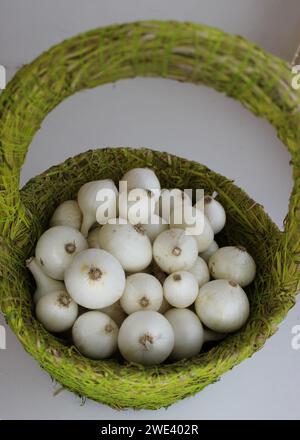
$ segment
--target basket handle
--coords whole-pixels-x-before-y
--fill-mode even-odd
[[[190,23],[146,21],[100,28],[69,39],[47,51],[17,73],[0,97],[0,203],[1,235],[10,240],[22,240],[25,230],[30,227],[30,214],[22,203],[19,194],[19,175],[28,147],[46,115],[65,98],[81,90],[122,79],[140,76],[154,76],[207,85],[236,99],[258,116],[266,118],[276,128],[278,136],[287,147],[292,157],[294,186],[289,203],[289,211],[285,220],[285,237],[296,264],[300,262],[300,92],[291,87],[292,73],[287,63],[263,50],[247,40],[204,25]]]

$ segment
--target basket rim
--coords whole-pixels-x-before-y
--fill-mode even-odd
[[[286,300],[284,308],[278,310],[272,326],[261,340],[253,342],[253,347],[243,346],[243,350],[233,356],[230,363],[224,362],[218,375],[210,374],[210,378],[200,380],[198,367],[191,371],[195,376],[183,377],[187,384],[194,384],[180,390],[180,396],[167,395],[152,401],[143,396],[127,397],[127,405],[120,394],[121,406],[149,407],[154,408],[165,406],[200,390],[233,366],[262,346],[266,337],[275,332],[275,328],[295,299],[295,293],[300,284],[297,256],[300,250],[299,216],[300,196],[300,98],[290,87],[291,73],[286,62],[268,53],[243,37],[231,35],[208,26],[192,23],[145,21],[104,27],[78,35],[51,48],[19,71],[10,82],[0,98],[0,208],[4,218],[0,226],[4,240],[0,249],[0,269],[7,278],[15,282],[14,275],[7,273],[12,250],[26,251],[30,246],[32,215],[19,198],[19,173],[29,145],[45,116],[66,97],[81,90],[125,78],[140,76],[155,76],[208,85],[238,100],[256,115],[267,118],[276,129],[279,137],[291,152],[293,160],[294,189],[290,200],[289,213],[285,221],[286,233],[280,235],[281,251],[279,265],[289,265],[289,275],[283,270],[279,274],[283,286],[291,279],[289,287],[284,293]],[[18,309],[12,310],[12,303],[7,295],[11,288],[4,276],[0,280],[0,305],[6,316],[10,325],[23,344],[43,365],[54,376],[68,387],[67,379],[58,371],[53,371],[51,363],[57,367],[59,361],[54,352],[49,355],[29,348],[28,343],[34,335],[28,334]],[[120,385],[121,377],[114,378],[108,368],[101,380],[101,386],[106,383],[106,373],[111,385]],[[69,388],[83,394],[91,395],[81,382]],[[103,395],[98,400],[117,406],[113,399]],[[153,369],[151,380],[157,382],[158,369]],[[16,255],[16,264],[20,264],[20,255]]]

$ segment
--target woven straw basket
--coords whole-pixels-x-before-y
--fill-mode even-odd
[[[0,97],[0,211],[1,215],[0,282],[0,306],[10,326],[26,349],[52,377],[69,390],[116,408],[130,407],[156,409],[196,393],[263,346],[264,342],[275,332],[279,323],[294,304],[299,284],[300,246],[300,93],[291,88],[291,70],[286,63],[246,40],[203,25],[186,23],[151,21],[105,27],[76,36],[52,48],[17,73]],[[47,227],[50,216],[56,206],[66,199],[75,198],[79,187],[87,181],[111,177],[117,181],[125,171],[136,166],[147,166],[153,168],[160,178],[163,187],[202,188],[209,192],[216,190],[228,214],[228,223],[218,239],[222,243],[245,245],[256,260],[258,271],[255,283],[247,290],[251,305],[251,316],[245,327],[222,342],[190,360],[150,367],[129,364],[117,359],[95,361],[85,358],[72,347],[47,332],[35,318],[33,311],[32,293],[34,286],[32,279],[25,267],[25,259],[32,255],[37,239]],[[264,212],[262,208],[229,180],[202,165],[165,153],[144,149],[110,148],[88,151],[53,167],[31,180],[19,192],[19,175],[29,144],[47,114],[65,98],[83,89],[136,76],[153,76],[207,85],[238,100],[256,115],[266,118],[276,128],[278,136],[287,147],[292,155],[294,186],[285,223],[285,231],[281,232]]]

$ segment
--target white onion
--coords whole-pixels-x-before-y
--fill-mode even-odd
[[[251,255],[247,252],[245,248],[240,246],[227,246],[219,249],[209,258],[209,267],[212,277],[216,279],[225,279],[234,281],[241,286],[244,287],[251,283],[255,277],[256,271],[256,265]]]
[[[75,345],[82,354],[93,359],[105,359],[111,357],[117,349],[118,327],[116,323],[106,314],[98,311],[90,311],[80,316],[76,321],[73,327],[72,332],[73,340]]]
[[[96,221],[100,224],[106,223],[108,219],[116,217],[117,197],[118,191],[114,183],[111,179],[106,179],[104,180],[94,181],[88,182],[79,188],[78,197],[78,203],[83,215],[83,219],[81,229],[82,234],[87,237],[89,230]]]
[[[76,256],[71,264],[65,273],[65,285],[72,298],[81,306],[91,309],[97,309],[106,307],[119,300],[124,290],[125,284],[125,274],[123,269],[117,259],[104,250],[100,249],[87,249]]]
[[[118,345],[121,353],[127,361],[147,365],[155,365],[165,361],[172,351],[174,344],[174,333],[171,325],[165,317],[159,313],[154,311],[138,311],[128,316],[123,323],[120,329],[118,339]]]
[[[210,245],[214,239],[214,233],[212,228],[207,218],[201,210],[195,208],[190,206],[184,205],[182,209],[175,209],[171,212],[170,223],[170,227],[181,228],[185,230],[187,234],[194,236],[197,241],[198,248],[198,252],[202,252],[206,250]]]
[[[165,281],[163,286],[164,296],[169,304],[177,308],[182,308],[189,307],[195,300],[198,294],[198,284],[196,279],[192,273],[185,271],[177,271],[168,276]]]
[[[134,168],[125,173],[121,179],[121,181],[127,182],[127,190],[128,192],[133,189],[142,189],[150,191],[160,192],[160,183],[158,179],[153,170],[146,168]],[[120,191],[122,190],[120,187]]]
[[[214,240],[209,246],[206,250],[200,253],[199,252],[199,256],[205,260],[208,264],[209,259],[219,248],[219,247],[216,241]]]
[[[209,328],[217,332],[226,333],[234,332],[242,327],[248,319],[249,313],[249,302],[246,294],[242,288],[235,282],[226,280],[214,280],[206,284],[200,288],[199,294],[195,302],[195,306],[196,312],[202,322]]]
[[[127,277],[126,282],[125,289],[120,301],[121,306],[128,315],[139,310],[152,310],[156,311],[161,307],[163,296],[163,289],[159,281],[152,275],[145,273],[137,273]]]
[[[215,234],[219,233],[225,225],[226,221],[226,214],[224,209],[220,202],[219,202],[210,196],[204,196],[204,200],[200,200],[196,203],[195,208],[201,208],[204,204],[204,213],[208,219]]]
[[[44,273],[34,257],[29,258],[31,259],[26,260],[26,266],[31,272],[35,280],[36,284],[36,289],[33,297],[34,303],[37,303],[40,298],[45,295],[54,291],[64,290],[65,288],[64,283],[61,281],[55,280],[51,278]]]
[[[53,292],[49,293],[39,299],[36,305],[36,315],[38,319],[48,331],[56,333],[64,332],[71,328],[77,317],[78,313],[78,306],[71,298],[67,291],[63,290]]]
[[[181,309],[173,308],[166,312],[165,316],[172,326],[174,333],[174,347],[172,352],[170,358],[175,361],[183,359],[187,359],[198,354],[202,347],[204,340],[204,333],[202,325],[197,315],[188,309]]]
[[[75,255],[88,247],[87,241],[79,231],[71,227],[65,226],[55,226],[44,232],[39,239],[36,246],[35,254],[37,262],[41,265],[42,269],[49,277],[60,280],[64,280],[64,273],[71,263]]]
[[[112,224],[108,223],[102,227],[99,233],[99,243],[101,248],[106,250],[118,259],[125,271],[130,272],[139,272],[143,270],[151,263],[152,257],[152,247],[149,239],[140,225],[122,224]]]
[[[165,231],[158,235],[153,244],[153,257],[158,266],[166,273],[171,273],[180,270],[188,270],[193,266],[197,258],[198,252],[197,242],[194,237],[185,234],[184,230],[174,228]]]
[[[189,269],[189,272],[193,274],[196,279],[198,283],[199,288],[200,287],[205,284],[210,280],[210,275],[208,267],[206,262],[202,258],[198,256],[195,263],[191,269]]]
[[[81,228],[82,218],[82,213],[76,200],[67,200],[58,206],[55,210],[50,220],[50,227],[59,226],[69,226],[79,230]]]

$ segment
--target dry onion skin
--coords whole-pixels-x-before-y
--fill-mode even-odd
[[[82,354],[93,359],[104,359],[109,358],[114,354],[117,349],[118,327],[116,323],[106,314],[98,311],[91,311],[81,315],[74,324],[72,331],[73,340],[75,345]]]
[[[216,200],[211,196],[205,196],[203,200],[198,201],[195,206],[197,208],[204,206],[204,213],[208,220],[215,234],[219,233],[224,227],[226,222],[226,214],[224,209],[220,202]]]
[[[231,280],[243,287],[247,286],[254,280],[256,272],[256,265],[251,255],[247,252],[245,248],[241,246],[227,246],[218,249],[209,259],[209,267],[212,277],[216,279],[224,279]]]
[[[128,276],[126,280],[125,289],[121,298],[120,303],[124,311],[128,314],[130,314],[140,310],[151,310],[158,311],[162,304],[163,296],[163,289],[161,283],[152,275],[145,273],[137,273]]]
[[[198,248],[197,243],[194,237],[186,235],[183,229],[172,228],[161,233],[155,240],[153,246],[153,257],[157,265],[165,272],[169,274],[179,270],[187,270],[193,267],[196,261],[198,254]]]
[[[122,224],[123,223],[113,224],[108,223],[103,225],[99,233],[99,241],[100,247],[110,253],[115,257],[116,257],[126,272],[139,272],[148,267],[152,259],[152,248],[150,240],[143,229],[140,225]]]
[[[58,291],[52,292],[40,298],[36,305],[36,314],[37,318],[47,330],[54,333],[58,333],[66,331],[70,329],[74,323],[78,315],[78,306],[72,299],[66,290],[62,290]]]
[[[35,305],[41,297],[49,293],[65,289],[65,286],[63,282],[51,278],[44,273],[34,257],[30,257],[26,262],[26,266],[31,272],[35,280],[36,284],[36,289],[33,298]]]
[[[118,346],[121,353],[126,360],[144,365],[156,365],[161,363],[167,359],[173,350],[174,344],[174,333],[171,325],[165,317],[159,313],[154,311],[138,311],[128,316],[123,323],[119,331],[118,342]]]
[[[194,265],[189,270],[194,276],[198,283],[199,288],[200,287],[205,284],[210,280],[210,275],[207,263],[199,256],[198,256]]]
[[[66,271],[65,276],[65,285],[73,300],[78,304],[89,309],[100,309],[111,305],[115,302],[120,299],[125,287],[125,274],[123,269],[119,262],[115,257],[104,250],[100,249],[87,249],[76,256],[72,263]]]
[[[88,248],[87,241],[79,231],[69,226],[55,226],[45,231],[38,240],[35,251],[36,260],[41,267],[44,273],[50,277],[59,280],[63,280],[65,271],[78,253]]]
[[[187,234],[192,235],[196,239],[198,247],[198,252],[204,252],[210,245],[214,239],[214,233],[212,228],[207,218],[200,209],[187,205],[183,205],[182,208],[176,208],[171,212],[170,221],[170,228],[181,228],[185,230]]]
[[[156,175],[152,169],[148,168],[133,168],[125,173],[120,180],[120,182],[127,182],[127,190],[128,192],[134,189],[143,189],[154,193],[155,191],[159,196],[161,187],[158,179]],[[121,186],[119,189],[121,190]]]
[[[178,271],[169,275],[166,279],[163,285],[164,296],[168,303],[174,307],[179,308],[184,308],[188,307],[193,304],[198,294],[198,283],[196,279],[193,274],[187,271]]]
[[[96,221],[100,224],[104,224],[111,218],[116,217],[116,211],[118,191],[114,183],[111,179],[106,179],[102,180],[88,182],[80,187],[77,198],[79,206],[83,214],[83,218],[81,228],[81,232],[86,238],[90,229]]]
[[[170,356],[170,359],[176,361],[190,358],[198,354],[201,350],[204,340],[204,334],[203,327],[197,315],[189,309],[182,309],[172,308],[164,314],[172,326],[174,333],[174,347]]]
[[[55,210],[50,220],[50,227],[57,226],[69,226],[74,228],[80,231],[82,220],[82,213],[76,200],[67,200],[59,205]]]
[[[242,288],[238,284],[233,281],[223,280],[213,280],[201,287],[197,298],[195,302],[195,310],[201,321],[204,324],[210,329],[222,333],[230,333],[239,330],[246,322],[249,316],[249,302],[246,294]]]

